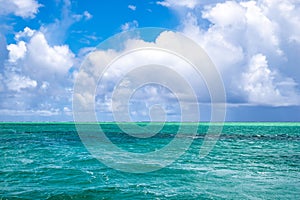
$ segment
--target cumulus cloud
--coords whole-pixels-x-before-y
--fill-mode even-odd
[[[18,60],[23,58],[24,57],[27,50],[26,43],[23,41],[21,41],[16,44],[11,44],[7,46],[7,50],[9,51],[9,62],[16,62]]]
[[[196,10],[188,10],[182,18],[183,24],[179,29],[196,41],[205,49],[222,74],[225,82],[229,101],[236,101],[237,98],[240,102],[268,105],[299,105],[300,92],[298,84],[300,75],[296,73],[284,74],[289,70],[297,72],[294,59],[289,59],[291,54],[299,48],[298,35],[299,37],[300,16],[295,13],[299,11],[299,6],[292,1],[284,1],[280,0],[274,1],[262,0],[264,1],[228,1],[216,4],[206,5],[202,11]],[[204,19],[208,21],[208,28],[204,28],[198,23]],[[170,8],[176,9],[177,4]]]
[[[38,29],[34,30],[28,27],[16,33],[14,37],[15,42],[10,41],[8,45],[4,37],[4,41],[0,33],[1,50],[0,55],[1,64],[0,69],[0,99],[1,97],[0,107],[1,113],[13,116],[32,116],[36,115],[41,116],[66,115],[70,116],[70,110],[69,108],[71,103],[73,82],[76,74],[76,67],[80,62],[70,49],[68,45],[64,45],[68,30],[71,25],[82,20],[88,20],[92,18],[92,14],[86,11],[80,14],[71,12],[71,2],[67,0],[62,1],[61,14],[60,18],[54,20],[54,22],[49,24],[44,24]],[[39,9],[42,5],[36,0],[14,0],[8,1],[0,0],[0,15],[12,15],[24,18],[34,18],[37,14]],[[3,27],[7,31],[9,27]]]
[[[0,15],[15,14],[13,15],[19,16],[23,18],[34,18],[35,16],[38,12],[39,7],[41,7],[41,3],[40,5],[36,0],[0,0]]]
[[[27,38],[23,38],[29,41],[25,43],[25,40],[21,40],[17,41],[17,44],[11,44],[7,46],[9,53],[9,61],[11,65],[15,65],[16,67],[21,68],[22,71],[27,73],[34,72],[34,73],[30,75],[31,77],[49,79],[49,73],[55,73],[58,77],[61,75],[66,74],[73,64],[74,54],[70,51],[68,46],[64,45],[58,46],[50,46],[43,33],[39,31],[34,31],[26,27],[23,32],[18,33],[16,38],[21,39],[21,35]],[[25,34],[29,32],[31,34]]]
[[[9,56],[1,75],[2,79],[4,93],[2,93],[1,97],[3,101],[0,105],[0,109],[7,109],[16,108],[13,102],[19,102],[17,106],[20,110],[29,109],[27,110],[62,109],[63,111],[63,105],[70,104],[71,96],[71,90],[73,81],[72,74],[69,70],[73,67],[75,60],[75,56],[71,51],[67,45],[50,45],[41,31],[31,29],[27,27],[23,30],[15,35],[16,43],[7,45],[8,55]],[[14,97],[14,101],[10,100]]]
[[[72,67],[74,55],[69,49],[69,47],[65,45],[57,46],[58,45],[53,46],[49,46],[48,42],[46,41],[45,37],[42,32],[37,32],[30,40],[28,44],[28,56],[27,58],[31,65],[26,67],[30,71],[32,71],[32,68],[35,68],[38,74],[43,74],[47,76],[47,72],[53,72],[57,74],[57,75],[66,74],[71,67]]]
[[[19,31],[19,32],[15,34],[15,40],[18,41],[25,38],[30,37],[32,37],[35,32],[36,31],[29,28],[30,27],[25,27],[23,31]]]
[[[178,102],[181,104],[181,108],[189,113],[186,117],[191,120],[197,118],[198,101],[205,102],[209,101],[209,94],[206,90],[204,81],[199,73],[195,72],[195,68],[179,56],[159,49],[172,49],[173,51],[180,52],[190,58],[198,58],[204,55],[197,51],[195,46],[188,46],[189,42],[185,40],[177,33],[169,31],[164,31],[153,41],[145,41],[141,38],[130,37],[120,41],[113,41],[111,47],[116,49],[102,50],[98,49],[90,54],[83,65],[83,68],[77,77],[77,84],[75,94],[75,107],[89,112],[95,99],[96,101],[96,110],[109,115],[114,111],[119,114],[118,120],[123,121],[128,121],[130,114],[126,114],[130,109],[134,119],[149,120],[149,112],[154,105],[160,105],[168,115],[168,120],[180,120],[180,109]],[[213,85],[217,80],[212,77],[205,76],[210,80]],[[197,60],[196,65],[202,66],[203,60]],[[108,60],[115,60],[110,65],[106,68]],[[121,50],[113,44],[117,44],[123,47]],[[97,86],[96,98],[94,95],[94,89]],[[158,49],[148,49],[149,47],[158,48]],[[126,100],[132,97],[131,102]],[[104,69],[105,73],[101,74]],[[136,49],[138,51],[131,51]]]
[[[278,80],[277,73],[269,69],[268,63],[265,56],[261,54],[257,54],[252,57],[249,64],[248,69],[245,73],[242,74],[242,89],[247,92],[248,98],[250,103],[260,104],[265,105],[263,104],[275,105],[273,106],[280,105],[296,105],[300,103],[298,96],[293,89],[294,86],[297,85],[294,80],[287,78],[282,79],[284,80]]]

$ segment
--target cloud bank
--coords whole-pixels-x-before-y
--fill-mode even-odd
[[[228,104],[235,108],[243,105],[252,106],[284,107],[300,105],[300,62],[299,58],[300,46],[300,7],[298,2],[294,0],[227,1],[189,0],[178,1],[172,0],[161,0],[156,2],[156,6],[164,6],[171,10],[179,16],[180,24],[176,29],[197,42],[208,54],[222,75],[227,92]],[[70,50],[69,46],[64,44],[66,32],[71,25],[79,21],[94,20],[93,15],[87,11],[80,14],[75,14],[70,11],[70,1],[65,0],[61,18],[49,24],[42,24],[40,28],[26,27],[22,30],[14,33],[14,40],[6,44],[6,40],[0,35],[1,66],[0,71],[0,109],[4,115],[18,115],[29,116],[36,115],[51,116],[66,115],[71,113],[72,90],[78,67],[82,60],[80,53],[89,52],[91,48],[83,48],[77,55]],[[7,16],[13,15],[22,18],[30,19],[35,18],[42,6],[36,0],[10,1],[0,0],[0,16]],[[153,102],[161,102],[165,99],[172,100],[172,98],[166,89],[148,86],[134,96],[140,101],[134,101],[138,108],[149,108],[149,104],[145,100],[154,95]],[[109,84],[99,95],[98,105],[107,112],[111,111],[111,96],[105,94],[112,90],[113,86]],[[142,25],[142,20],[138,19],[126,23],[120,26],[121,30],[126,31]],[[140,40],[128,41],[127,45],[137,45],[146,41]],[[169,113],[178,114],[178,108],[167,107]],[[169,43],[167,37],[160,37],[160,43]],[[136,111],[132,110],[135,119],[141,119]],[[136,6],[130,5],[126,9],[136,10]],[[209,101],[204,94],[201,101],[205,102]],[[115,76],[122,72],[117,71],[110,76]],[[198,90],[205,90],[201,83]],[[109,50],[103,54],[110,54]],[[149,113],[141,112],[145,115]]]
[[[300,94],[299,90],[300,74],[298,69],[300,64],[299,59],[295,61],[293,57],[294,52],[299,52],[300,43],[299,39],[300,33],[300,18],[299,14],[300,10],[299,4],[294,1],[277,0],[275,1],[264,0],[260,1],[228,1],[204,6],[200,10],[200,1],[184,1],[184,5],[180,5],[169,0],[158,3],[180,12],[182,24],[178,29],[199,43],[207,52],[222,73],[228,93],[229,101],[233,102],[248,103],[255,105],[283,106],[300,104]],[[203,20],[207,20],[208,28],[202,28],[201,23]],[[181,6],[181,10],[177,7]]]

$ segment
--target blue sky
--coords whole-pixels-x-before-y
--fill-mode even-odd
[[[290,0],[231,1],[185,0],[180,1],[172,0],[143,1],[137,0],[127,0],[117,1],[113,0],[89,1],[80,0],[76,1],[68,0],[0,0],[0,121],[72,121],[72,93],[75,80],[84,57],[100,43],[106,39],[123,31],[147,27],[159,27],[177,31],[192,39],[205,50],[218,69],[223,79],[227,97],[227,121],[300,121],[300,61],[299,57],[300,47],[300,5],[296,1]],[[131,107],[133,120],[148,120],[149,116],[143,112],[149,108],[142,103],[149,99],[154,89],[144,88],[144,93],[136,93],[136,97],[141,95],[145,98],[132,99],[136,106]],[[165,98],[164,102],[172,114],[171,120],[177,120],[179,115],[176,101]],[[209,105],[201,108],[201,120],[209,120]],[[156,88],[154,93],[161,98],[168,95],[169,90]],[[113,120],[108,108],[106,113],[100,116],[100,120]],[[109,104],[108,95],[99,100],[102,107]],[[156,98],[156,102],[163,101]]]

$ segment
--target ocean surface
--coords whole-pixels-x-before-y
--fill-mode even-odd
[[[74,125],[70,123],[0,123],[0,199],[300,199],[300,123],[225,123],[221,136],[212,150],[205,158],[198,158],[199,151],[208,128],[208,123],[199,123],[197,134],[188,150],[171,164],[157,171],[146,173],[129,173],[116,170],[108,167],[92,156],[82,143]],[[180,126],[188,126],[192,124],[166,123],[160,132],[149,139],[134,139],[126,134],[114,123],[104,123],[100,125],[111,140],[121,148],[133,152],[154,151],[169,143],[174,137]]]

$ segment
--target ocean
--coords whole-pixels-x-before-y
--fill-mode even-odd
[[[199,151],[209,126],[209,123],[199,123],[197,133],[188,149],[172,163],[156,171],[145,173],[129,173],[110,168],[91,155],[82,142],[73,123],[0,123],[0,199],[155,199],[300,199],[300,123],[232,123],[226,122],[222,132],[214,147],[206,157],[200,159]],[[114,123],[103,123],[99,124],[114,144],[127,151],[134,152],[150,152],[162,148],[173,140],[180,126],[190,126],[190,123],[165,123],[162,129],[154,136],[150,138],[134,138],[126,134]],[[147,126],[142,122],[139,126]]]

